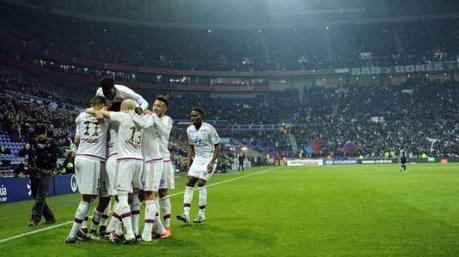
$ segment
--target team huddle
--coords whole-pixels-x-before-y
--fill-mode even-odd
[[[151,241],[155,238],[167,238],[171,236],[171,204],[167,191],[175,187],[174,176],[168,144],[173,122],[166,114],[169,103],[165,96],[157,96],[150,111],[147,101],[141,96],[125,86],[115,85],[113,79],[103,78],[95,95],[91,100],[91,106],[79,115],[76,119],[75,143],[78,147],[75,159],[75,174],[81,199],[75,214],[72,228],[67,237],[66,243],[74,243],[78,241],[92,239],[97,240],[102,236],[116,243],[129,243],[137,241]],[[206,183],[215,170],[217,158],[221,150],[220,145],[221,141],[215,129],[209,124],[202,121],[204,110],[194,107],[191,112],[191,124],[187,129],[189,147],[188,158],[189,172],[184,198],[184,213],[176,218],[186,223],[190,223],[190,211],[194,185],[199,184],[199,214],[192,222],[199,223],[204,222],[207,197]],[[92,222],[88,232],[87,221],[90,204],[97,196],[99,200],[92,214]],[[140,210],[143,202],[144,208],[144,228],[140,231]],[[111,206],[112,198],[115,204]]]

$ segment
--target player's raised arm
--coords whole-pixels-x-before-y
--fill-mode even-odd
[[[172,129],[173,123],[171,119],[169,118],[167,118],[162,120],[160,119],[155,120],[155,124],[157,125],[158,130],[161,135],[165,135],[166,136],[170,135]]]
[[[105,119],[106,118],[111,119],[113,118],[111,114],[113,112],[108,111],[106,108],[102,108],[104,109],[98,110],[98,111],[94,113],[98,121]]]
[[[105,97],[103,91],[102,87],[99,87],[96,91],[96,96],[101,96]]]
[[[121,93],[123,98],[128,98],[132,99],[144,110],[148,108],[148,102],[139,94],[135,92],[131,89],[125,86],[121,85],[115,85],[117,90]]]
[[[144,115],[140,115],[136,113],[131,113],[133,120],[136,126],[137,126],[140,128],[146,128],[150,127],[154,125],[154,123],[153,119],[150,114]]]

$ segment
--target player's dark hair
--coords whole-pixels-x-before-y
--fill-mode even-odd
[[[98,105],[106,105],[107,103],[106,98],[102,96],[97,95],[92,98],[90,102],[91,106]]]
[[[108,109],[108,111],[118,112],[120,111],[121,101],[114,101]]]
[[[200,107],[194,107],[193,106],[192,111],[195,111],[201,114],[201,116],[204,116],[204,110]]]
[[[167,108],[168,106],[168,98],[166,96],[162,95],[158,95],[156,98],[156,100],[163,102],[166,106]]]
[[[99,88],[100,86],[103,90],[105,92],[109,90],[114,87],[114,79],[109,77],[104,77],[106,78],[102,78],[99,83]]]

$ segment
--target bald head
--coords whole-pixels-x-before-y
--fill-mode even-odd
[[[131,111],[135,109],[136,105],[135,101],[131,99],[127,99],[123,101],[122,102],[120,108],[121,111],[126,112]]]

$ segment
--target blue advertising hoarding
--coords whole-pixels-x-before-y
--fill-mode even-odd
[[[31,190],[30,181],[28,177],[23,177],[19,178],[0,178],[0,204],[3,203],[18,201],[23,200],[28,200],[32,199],[32,195]],[[48,192],[48,196],[72,193],[77,192],[77,188],[76,179],[74,174],[66,174],[62,175],[55,175],[51,181]]]

